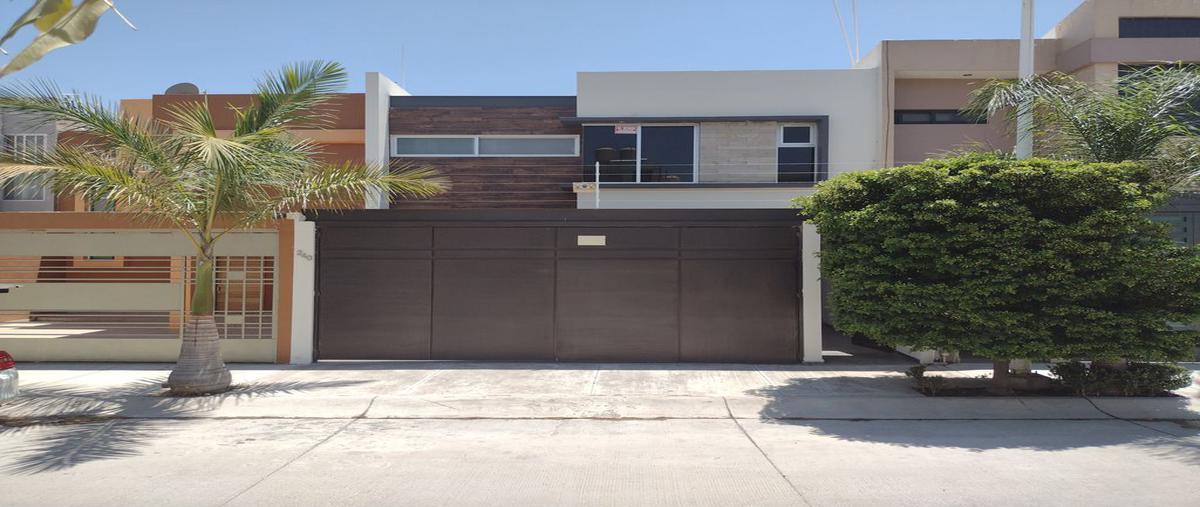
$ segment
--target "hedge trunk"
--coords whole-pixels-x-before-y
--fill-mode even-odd
[[[213,315],[214,303],[214,270],[215,258],[212,254],[212,247],[208,244],[197,257],[196,275],[192,293],[191,314],[185,327],[179,358],[168,379],[168,386],[173,393],[188,395],[218,393],[227,390],[231,382],[231,373],[221,359],[219,336]]]

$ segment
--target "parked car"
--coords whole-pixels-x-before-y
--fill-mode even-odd
[[[4,351],[0,351],[0,401],[6,400],[14,397],[18,395],[18,383],[19,377],[14,358],[8,353]]]

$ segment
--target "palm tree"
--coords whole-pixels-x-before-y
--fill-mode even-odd
[[[1195,106],[1200,96],[1200,70],[1187,65],[1163,65],[1143,68],[1119,77],[1114,83],[1089,84],[1062,73],[1052,73],[1025,80],[992,80],[974,92],[966,111],[985,118],[1000,112],[1012,116],[1026,110],[1033,115],[1035,151],[1039,156],[1100,162],[1136,161],[1149,164],[1162,181],[1175,187],[1200,176],[1200,121]]]
[[[186,234],[195,246],[195,271],[190,310],[179,359],[167,382],[172,392],[183,394],[212,393],[229,388],[230,374],[222,360],[214,317],[214,246],[228,232],[247,228],[313,203],[332,209],[360,207],[365,194],[379,192],[399,197],[426,197],[442,192],[444,184],[430,168],[406,167],[391,170],[360,164],[325,165],[317,160],[318,147],[288,134],[287,127],[320,127],[329,120],[320,107],[347,79],[340,64],[318,61],[287,66],[259,81],[253,104],[234,110],[236,122],[232,134],[218,135],[207,99],[173,106],[166,120],[138,120],[127,117],[94,97],[62,94],[55,86],[43,83],[0,87],[0,107],[31,113],[68,125],[88,141],[79,146],[61,146],[43,153],[22,153],[0,162],[0,182],[12,178],[24,184],[50,185],[57,193],[78,194],[91,201],[104,199],[120,210],[168,223]]]

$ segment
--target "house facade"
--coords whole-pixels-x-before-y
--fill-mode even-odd
[[[393,208],[571,208],[642,209],[667,208],[788,208],[791,199],[834,173],[880,167],[881,113],[869,99],[879,94],[879,72],[875,69],[818,71],[612,72],[579,72],[576,96],[544,97],[414,97],[378,73],[367,80],[382,85],[368,90],[368,103],[387,104],[386,123],[367,126],[367,138],[387,148],[375,156],[378,164],[433,166],[453,182],[453,190],[434,200],[390,203]]]
[[[838,70],[635,72],[579,72],[574,96],[415,96],[380,73],[367,73],[365,93],[341,95],[332,106],[332,128],[295,131],[324,146],[329,161],[362,161],[384,167],[429,166],[450,181],[450,191],[431,200],[391,200],[369,195],[361,210],[339,213],[316,210],[278,223],[231,254],[225,278],[234,335],[261,340],[233,359],[305,363],[317,359],[480,359],[818,362],[822,360],[822,312],[816,229],[797,221],[790,201],[835,174],[912,163],[958,149],[1012,150],[1013,138],[1002,118],[972,119],[958,112],[986,79],[1016,77],[1018,41],[1010,40],[884,40],[854,68]],[[1110,81],[1124,69],[1161,62],[1200,62],[1200,1],[1087,0],[1036,43],[1036,71],[1060,71],[1095,83]],[[0,214],[8,238],[43,244],[50,229],[87,229],[56,214]],[[86,242],[69,247],[0,247],[0,256],[67,256],[74,267],[112,261],[117,244],[98,254]],[[52,314],[77,311],[9,298],[0,300],[14,323],[55,323]],[[161,118],[170,104],[202,98],[194,92],[123,101],[126,113]],[[1187,203],[1163,211],[1181,241],[1195,242],[1196,207]],[[147,342],[114,342],[105,354],[58,359],[122,359],[122,351]],[[0,321],[0,349],[38,333],[6,334]],[[50,210],[88,210],[83,204],[60,196]],[[39,286],[43,276],[35,264],[23,264],[27,283]],[[250,101],[247,95],[204,95],[233,106]],[[216,118],[219,128],[232,126],[232,114]],[[68,346],[72,335],[49,333]],[[255,279],[258,288],[234,288]]]

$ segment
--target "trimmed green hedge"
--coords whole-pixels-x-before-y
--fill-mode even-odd
[[[843,174],[819,185],[816,195],[796,200],[803,216],[817,225],[822,237],[821,270],[831,282],[830,305],[838,330],[863,334],[888,345],[970,352],[994,359],[1072,357],[1172,360],[1190,356],[1197,333],[1172,331],[1167,322],[1192,322],[1200,313],[1200,256],[1197,249],[1182,247],[1169,240],[1164,225],[1150,221],[1150,213],[1165,202],[1169,192],[1140,164],[1081,163],[1038,159],[1016,160],[976,155],[924,162],[918,165]]]

